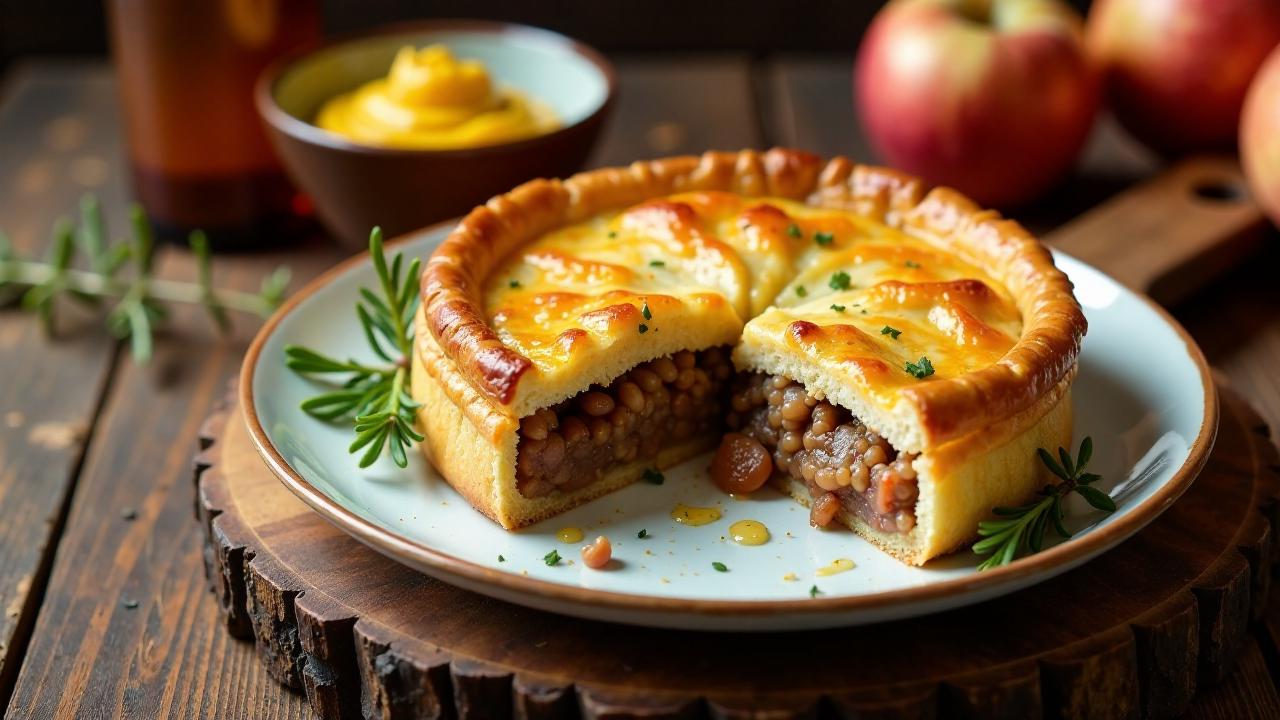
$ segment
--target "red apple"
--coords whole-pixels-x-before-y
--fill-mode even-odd
[[[1242,163],[1253,194],[1276,224],[1280,226],[1280,47],[1272,52],[1256,75],[1246,97],[1241,119],[1239,141]]]
[[[1091,127],[1097,104],[1095,77],[1085,56],[1081,18],[1058,0],[895,0],[880,11],[861,43],[855,66],[855,104],[873,147],[886,162],[935,183],[953,186],[985,205],[1010,206],[1036,198],[1070,170]]]
[[[1230,149],[1236,140],[1241,108],[1249,83],[1264,58],[1280,41],[1280,0],[1096,0],[1090,11],[1087,26],[1087,46],[1101,73],[1105,96],[1116,116],[1133,135],[1164,155],[1176,155],[1199,150]]]

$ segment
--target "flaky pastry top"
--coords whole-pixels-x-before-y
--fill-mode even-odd
[[[893,172],[786,149],[672,158],[580,174],[564,181],[537,180],[490,201],[467,216],[434,253],[422,276],[425,322],[442,353],[497,412],[517,418],[614,378],[641,362],[682,349],[736,344],[735,361],[743,368],[787,373],[874,423],[893,428],[891,438],[901,450],[917,452],[1020,412],[1066,377],[1076,361],[1086,324],[1067,281],[1044,248],[1017,225],[945,188],[926,192],[918,180]]]

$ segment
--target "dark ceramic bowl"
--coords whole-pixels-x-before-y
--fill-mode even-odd
[[[370,228],[380,225],[387,236],[395,236],[455,216],[527,180],[539,177],[565,177],[580,169],[592,149],[614,97],[616,84],[613,67],[595,50],[556,33],[527,26],[482,21],[429,21],[395,26],[337,41],[304,55],[282,61],[266,71],[257,86],[256,101],[275,147],[294,182],[312,198],[320,217],[343,243],[355,249],[366,247]],[[461,150],[425,150],[384,148],[355,143],[311,124],[324,101],[387,73],[396,50],[405,45],[421,46],[444,43],[460,57],[481,59],[497,81],[514,87],[552,106],[563,123],[562,129],[526,140]]]

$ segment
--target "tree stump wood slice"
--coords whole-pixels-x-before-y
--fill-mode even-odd
[[[1276,554],[1280,462],[1264,422],[1237,396],[1225,388],[1218,442],[1201,476],[1175,505],[1131,540],[1076,570],[1016,594],[943,614],[871,626],[797,633],[727,634],[656,630],[588,621],[522,608],[464,591],[415,572],[365,547],[312,512],[274,477],[253,449],[236,406],[222,409],[207,422],[196,461],[197,513],[206,533],[206,572],[232,635],[253,639],[264,668],[279,682],[304,692],[321,718],[693,718],[1172,717],[1185,710],[1199,687],[1217,682],[1229,673],[1249,627],[1264,606]]]

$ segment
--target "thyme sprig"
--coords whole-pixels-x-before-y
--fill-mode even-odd
[[[344,361],[298,345],[287,345],[285,349],[287,367],[304,376],[339,376],[334,382],[336,388],[305,400],[300,408],[315,418],[327,421],[350,420],[356,436],[348,448],[351,454],[364,450],[358,463],[361,468],[370,467],[388,448],[393,461],[400,467],[407,467],[407,448],[425,438],[414,429],[415,411],[421,406],[411,398],[409,367],[413,344],[413,317],[418,301],[419,259],[413,259],[405,270],[402,255],[396,254],[388,265],[381,230],[375,227],[370,236],[370,253],[379,281],[380,294],[361,287],[355,311],[370,349],[387,365],[362,363],[352,359]]]
[[[278,268],[264,280],[258,294],[214,288],[212,277],[212,261],[208,241],[203,232],[192,232],[189,241],[198,263],[198,283],[193,283],[157,278],[153,275],[154,242],[152,228],[142,208],[136,205],[130,208],[131,238],[110,244],[101,208],[96,198],[88,195],[81,201],[79,225],[64,217],[56,221],[47,260],[22,259],[14,250],[5,235],[0,231],[0,305],[19,299],[23,308],[35,314],[50,335],[54,331],[59,300],[64,297],[91,307],[100,307],[108,300],[115,300],[106,313],[107,328],[120,339],[128,338],[134,360],[144,365],[152,356],[154,331],[166,320],[168,303],[201,304],[221,331],[229,329],[229,310],[263,316],[269,315],[282,301],[290,278],[287,268]],[[77,250],[85,257],[84,267],[76,266]]]
[[[1110,513],[1117,509],[1114,500],[1105,492],[1091,485],[1102,478],[1097,474],[1084,472],[1092,454],[1093,446],[1091,436],[1082,441],[1074,463],[1067,449],[1059,447],[1057,460],[1043,448],[1036,449],[1039,458],[1061,482],[1047,485],[1039,492],[1041,499],[1025,505],[1014,507],[997,507],[993,511],[1000,519],[979,522],[978,534],[982,539],[971,548],[976,554],[989,556],[977,567],[982,571],[1012,562],[1024,547],[1033,553],[1041,550],[1049,525],[1064,539],[1072,537],[1063,523],[1064,516],[1063,501],[1072,491],[1079,494],[1094,508]]]

